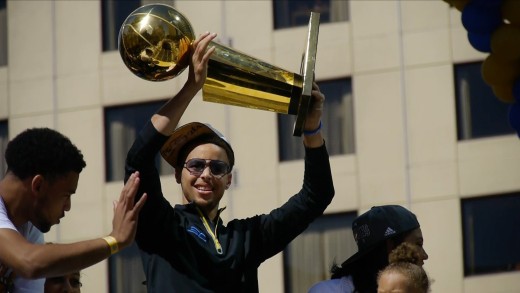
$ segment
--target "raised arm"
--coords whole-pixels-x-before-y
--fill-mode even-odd
[[[83,269],[99,262],[107,258],[113,253],[130,245],[134,241],[138,215],[146,199],[146,195],[142,196],[140,200],[134,204],[134,200],[139,184],[139,173],[134,173],[125,185],[118,201],[114,205],[113,229],[108,238],[100,238],[67,244],[33,244],[27,241],[22,235],[11,229],[6,228],[0,229],[0,263],[12,269],[17,275],[28,279],[62,275]]]
[[[169,135],[174,131],[184,112],[193,98],[202,87],[206,79],[207,73],[207,69],[209,58],[215,49],[212,47],[208,49],[209,44],[217,35],[206,32],[193,42],[191,48],[191,56],[189,68],[189,75],[185,84],[178,94],[169,100],[157,113],[153,115],[151,121],[157,131],[164,135]]]
[[[320,91],[318,86],[316,82],[313,82],[312,98],[308,113],[305,121],[304,130],[303,142],[306,147],[310,148],[314,148],[322,146],[324,142],[321,132],[321,118],[322,116],[325,97]]]

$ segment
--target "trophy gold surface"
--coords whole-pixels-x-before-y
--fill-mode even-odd
[[[285,114],[296,115],[293,136],[301,136],[310,101],[316,57],[319,26],[319,14],[311,12],[305,50],[303,56],[299,75],[272,65],[233,49],[214,42],[210,44],[215,50],[209,60],[207,80],[203,86],[203,101],[270,111]],[[127,17],[120,30],[118,40],[119,51],[123,61],[130,71],[139,77],[151,81],[165,81],[178,76],[189,65],[190,49],[191,44],[196,38],[191,25],[186,17],[172,7],[164,4],[150,4],[138,8]]]

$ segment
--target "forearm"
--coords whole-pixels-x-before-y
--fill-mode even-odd
[[[151,121],[156,130],[160,133],[168,136],[174,131],[186,109],[193,98],[197,93],[201,89],[191,83],[187,82],[177,95],[172,98],[164,105],[161,108],[157,113],[152,116]]]
[[[329,157],[325,144],[322,138],[320,138],[322,143],[321,147],[313,147],[315,148],[306,147],[305,152],[305,166],[303,187],[309,194],[313,198],[318,201],[323,202],[328,205],[335,193],[333,183]]]
[[[112,254],[109,246],[105,240],[101,238],[95,239],[68,244],[54,244],[38,245],[27,254],[25,262],[27,268],[25,272],[29,278],[36,278],[58,276],[67,274],[84,269],[106,259]]]
[[[151,121],[158,132],[168,136],[174,131],[180,120],[184,112],[195,95],[199,92],[206,80],[208,62],[211,55],[215,49],[214,47],[208,48],[211,42],[217,35],[206,32],[198,37],[192,44],[192,52],[187,82],[184,85],[180,92],[171,99],[152,117]]]
[[[324,140],[321,134],[321,131],[317,133],[312,135],[304,135],[303,138],[303,142],[305,147],[310,148],[316,148],[320,147],[324,144]]]

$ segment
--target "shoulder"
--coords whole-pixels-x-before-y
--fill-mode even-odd
[[[354,287],[351,276],[347,276],[339,279],[333,279],[319,282],[314,285],[309,289],[308,293],[319,293],[323,292],[332,293],[349,293],[354,292]]]
[[[9,218],[7,214],[7,213],[3,200],[2,201],[0,197],[0,228],[5,228],[13,230],[17,231],[14,225]]]

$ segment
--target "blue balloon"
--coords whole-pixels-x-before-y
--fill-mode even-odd
[[[463,25],[468,32],[483,34],[487,34],[491,33],[501,25],[503,21],[501,13],[500,6],[495,7],[493,6],[482,5],[477,1],[473,0],[468,3],[464,8],[461,15],[461,20]]]
[[[502,4],[503,0],[470,0],[477,5],[485,7],[492,8],[500,7]]]
[[[482,34],[478,33],[468,32],[468,38],[469,42],[472,46],[472,47],[481,52],[487,53],[491,52],[491,34]]]
[[[510,105],[509,109],[508,120],[509,118],[509,123],[513,129],[515,129],[520,138],[520,103],[517,102]]]
[[[512,90],[513,91],[513,95],[517,103],[520,103],[520,78],[514,82]]]

